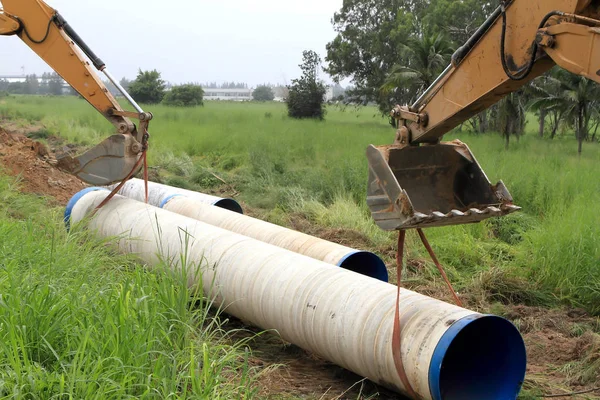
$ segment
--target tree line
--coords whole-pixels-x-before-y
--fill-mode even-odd
[[[40,78],[34,74],[26,75],[24,81],[20,82],[10,82],[6,79],[0,79],[0,92],[4,92],[8,94],[27,94],[50,95],[63,95],[63,80],[57,73],[43,73]]]
[[[202,85],[204,88],[213,89],[248,89],[248,84],[243,82],[225,82],[221,84],[219,84],[216,82],[209,82]]]
[[[337,34],[334,40],[327,44],[326,71],[336,81],[347,78],[352,78],[353,88],[346,94],[351,102],[366,104],[372,102],[378,105],[382,113],[387,114],[395,104],[411,104],[436,78],[450,62],[451,56],[457,48],[466,42],[497,6],[497,2],[473,0],[346,0],[332,21]],[[498,132],[504,135],[507,147],[512,135],[518,139],[524,132],[528,113],[534,113],[538,119],[540,137],[554,138],[560,134],[574,134],[578,141],[580,153],[583,141],[598,141],[600,85],[556,67],[548,73],[538,78],[465,123],[460,129],[468,129],[479,133]]]
[[[190,83],[178,85],[172,85],[163,80],[159,71],[155,70],[144,71],[140,69],[134,81],[123,77],[119,83],[137,101],[141,103],[152,104],[162,103],[166,105],[183,107],[184,106],[203,106],[204,87],[209,88],[232,89],[248,89],[248,83],[228,82],[221,84],[214,82],[202,85],[194,83]],[[0,94],[7,95],[13,94],[26,95],[77,95],[76,91],[66,83],[56,72],[51,73],[45,73],[39,77],[34,74],[26,75],[24,81],[10,82],[5,79],[0,79]],[[275,91],[281,92],[280,87],[264,84],[256,87],[253,91],[253,100],[258,101],[272,101],[275,97]],[[107,80],[102,82],[113,96],[121,95],[117,87]]]

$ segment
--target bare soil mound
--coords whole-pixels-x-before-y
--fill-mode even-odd
[[[3,169],[9,174],[19,178],[21,190],[27,193],[50,197],[54,203],[66,204],[73,195],[88,185],[74,176],[56,168],[56,159],[53,152],[45,144],[24,136],[32,130],[20,132],[0,127],[0,163]]]

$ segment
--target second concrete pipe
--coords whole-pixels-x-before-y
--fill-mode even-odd
[[[356,272],[387,282],[388,278],[388,272],[384,262],[378,256],[371,252],[358,250],[273,224],[235,212],[234,208],[229,208],[234,200],[224,203],[224,199],[204,194],[172,187],[167,185],[149,182],[149,204],[237,233],[301,254]],[[132,179],[125,184],[118,194],[139,201],[145,201],[144,181],[139,179]],[[222,204],[216,208],[211,205]]]

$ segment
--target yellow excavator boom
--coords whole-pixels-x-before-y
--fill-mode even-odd
[[[503,2],[470,39],[454,53],[451,63],[429,88],[411,106],[397,106],[391,111],[398,124],[395,143],[387,146],[368,146],[367,157],[369,163],[368,202],[372,215],[379,227],[385,230],[397,230],[478,222],[491,217],[505,215],[519,210],[503,182],[492,185],[469,148],[461,142],[440,143],[441,138],[455,127],[491,106],[556,65],[578,75],[600,83],[600,0],[513,0]]]
[[[95,185],[108,185],[123,180],[134,168],[143,151],[147,137],[147,126],[153,115],[144,112],[107,70],[105,65],[84,42],[70,25],[57,11],[41,0],[0,0],[0,35],[16,35],[41,58],[93,107],[115,126],[117,133],[80,156],[73,158],[69,156],[59,160],[59,166],[88,183]],[[108,78],[123,94],[136,110],[136,113],[124,111],[103,83],[97,71],[103,72]],[[130,118],[137,118],[140,122],[139,126],[135,125]]]

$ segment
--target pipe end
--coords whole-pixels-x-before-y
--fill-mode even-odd
[[[244,214],[243,210],[240,204],[236,201],[232,199],[228,198],[219,198],[211,204],[211,205],[231,211],[237,213]],[[164,208],[165,205],[175,197],[186,197],[192,199],[194,197],[188,197],[183,194],[177,193],[168,196],[164,198],[162,202],[160,203],[159,208]]]
[[[75,206],[79,200],[87,194],[96,191],[108,191],[108,189],[100,187],[89,187],[82,190],[77,193],[71,198],[67,204],[65,211],[63,220],[65,224],[67,231],[70,229],[70,223],[72,211]]]
[[[385,282],[388,282],[389,277],[387,269],[385,264],[378,256],[373,253],[364,251],[355,251],[357,252],[350,253],[340,260],[337,265],[342,268],[348,270]]]
[[[527,359],[525,343],[517,328],[509,321],[498,316],[477,314],[455,321],[442,337],[434,352],[429,369],[429,381],[431,393],[434,400],[457,400],[461,399],[500,400],[517,399],[525,378]]]
[[[221,208],[241,214],[244,214],[243,208],[241,206],[236,200],[229,198],[223,198],[213,203],[213,205]]]

